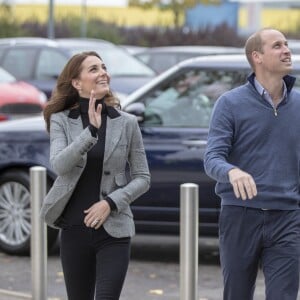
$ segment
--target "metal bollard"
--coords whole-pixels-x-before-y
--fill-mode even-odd
[[[47,231],[46,225],[40,217],[40,210],[42,202],[46,194],[46,168],[38,166],[30,168],[30,181],[31,203],[31,223],[32,227],[31,236],[31,254],[32,288],[32,300],[47,300]]]
[[[180,184],[180,300],[196,300],[198,292],[198,228],[199,220],[198,216],[199,212],[198,195],[198,185],[191,183]]]

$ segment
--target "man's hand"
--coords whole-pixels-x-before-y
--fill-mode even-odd
[[[251,199],[255,196],[257,195],[257,191],[256,184],[252,176],[249,174],[237,168],[233,168],[235,169],[231,169],[228,173],[230,182],[232,184],[235,196],[238,198],[242,197],[242,200]]]

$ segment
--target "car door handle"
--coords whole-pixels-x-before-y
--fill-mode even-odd
[[[186,140],[181,142],[183,143],[181,144],[188,146],[193,146],[202,147],[207,145],[207,141],[205,140]]]

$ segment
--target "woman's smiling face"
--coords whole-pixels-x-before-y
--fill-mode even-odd
[[[110,78],[105,65],[102,60],[95,56],[88,56],[82,63],[79,78],[73,80],[73,85],[78,91],[80,96],[84,98],[89,98],[92,90],[93,90],[96,98],[99,99],[103,98],[109,91],[109,86]]]

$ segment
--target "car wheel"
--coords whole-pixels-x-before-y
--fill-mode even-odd
[[[5,253],[17,255],[24,254],[28,255],[30,251],[31,223],[30,186],[30,177],[29,173],[22,170],[13,170],[6,172],[0,176],[0,247]],[[59,231],[48,227],[47,233],[48,243],[49,250],[56,241],[58,233]]]

